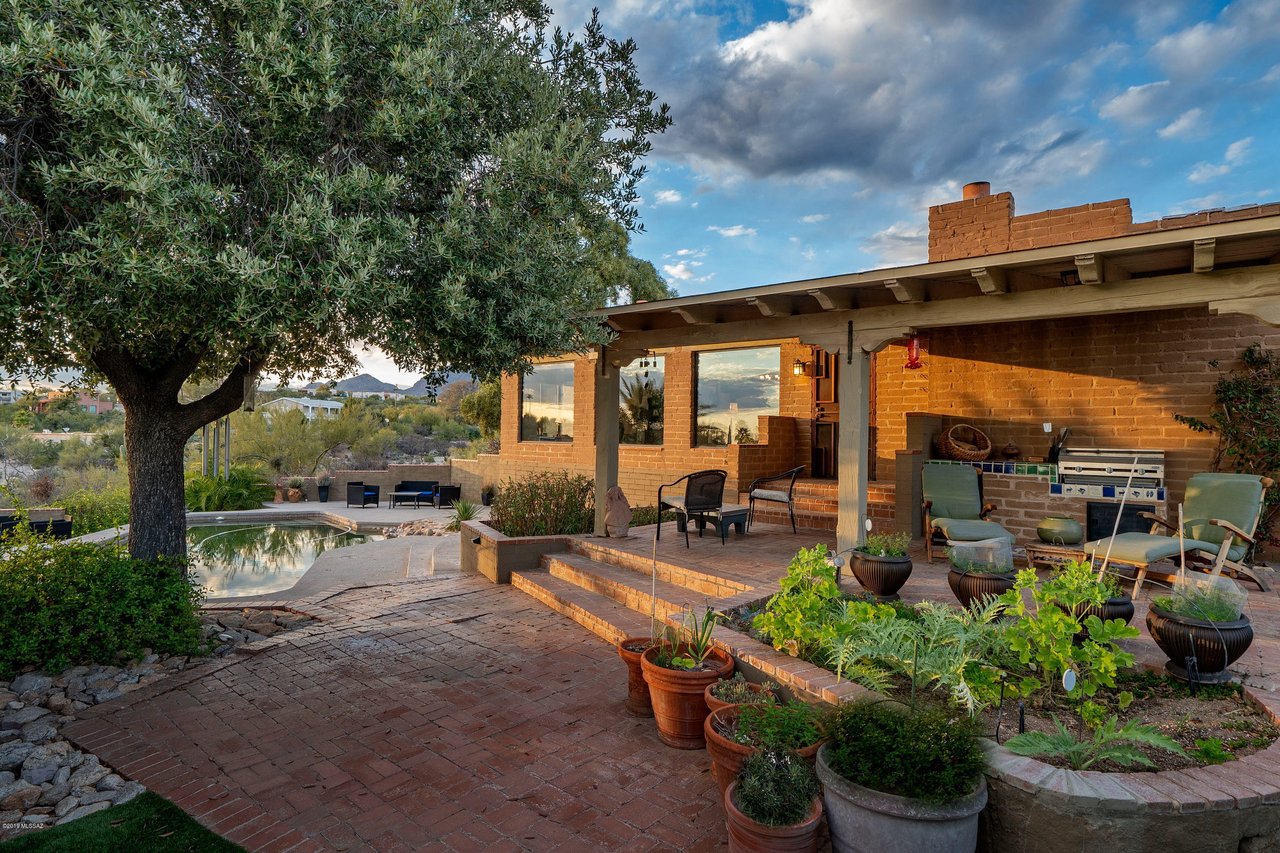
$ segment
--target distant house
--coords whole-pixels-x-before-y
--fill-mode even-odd
[[[336,417],[342,409],[344,404],[338,401],[324,400],[309,398],[282,397],[261,404],[257,407],[267,416],[286,411],[301,411],[307,420],[313,420],[319,417]]]
[[[26,393],[20,390],[8,389],[0,389],[0,404],[10,404],[15,403]]]
[[[93,394],[82,392],[60,391],[53,391],[40,396],[32,408],[37,413],[44,413],[58,401],[68,398],[73,398],[81,410],[90,414],[101,414],[115,410],[117,406],[117,402],[107,399],[101,398]]]

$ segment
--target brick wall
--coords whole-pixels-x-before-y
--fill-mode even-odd
[[[1000,253],[1009,249],[1011,223],[1014,213],[1014,199],[1011,193],[1005,192],[931,207],[928,214],[929,234],[929,261],[933,262]]]

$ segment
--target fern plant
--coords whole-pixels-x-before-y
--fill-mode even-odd
[[[1028,732],[1015,736],[1005,743],[1006,748],[1018,755],[1063,759],[1073,770],[1086,770],[1100,761],[1108,761],[1123,767],[1140,765],[1151,768],[1155,764],[1141,751],[1140,746],[1156,747],[1185,758],[1186,753],[1178,743],[1151,726],[1131,720],[1121,727],[1114,715],[1092,731],[1092,737],[1085,739],[1078,738],[1054,716],[1056,731],[1052,733]]]

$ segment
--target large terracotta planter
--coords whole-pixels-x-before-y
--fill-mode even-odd
[[[873,790],[854,783],[835,772],[827,762],[831,746],[825,743],[817,757],[817,772],[824,789],[823,797],[828,819],[832,848],[837,853],[973,853],[977,844],[978,818],[987,801],[986,779],[982,778],[972,794],[957,800],[937,805]]]
[[[741,771],[742,764],[750,755],[758,751],[757,747],[742,744],[725,737],[716,729],[716,722],[727,723],[733,722],[743,705],[731,705],[714,711],[707,717],[703,727],[707,750],[712,760],[712,773],[723,794]],[[813,765],[820,746],[825,742],[821,740],[796,751],[803,758]]]
[[[628,691],[624,706],[626,713],[638,717],[653,717],[653,712],[648,685],[644,678],[641,663],[642,652],[651,644],[651,637],[626,637],[617,644],[619,656],[626,663],[628,670]],[[643,646],[640,650],[632,651],[629,646]]]
[[[1146,624],[1152,638],[1169,659],[1165,667],[1172,675],[1187,681],[1186,659],[1195,654],[1199,682],[1218,683],[1230,681],[1232,677],[1226,668],[1242,656],[1252,642],[1253,630],[1247,615],[1230,622],[1214,622],[1170,613],[1152,604],[1146,617]]]
[[[912,569],[912,561],[910,556],[882,556],[855,551],[850,554],[850,570],[861,586],[881,601],[892,601],[900,598],[898,592],[910,576]]]
[[[1012,573],[986,573],[962,571],[953,567],[948,574],[948,584],[959,601],[966,609],[974,601],[980,602],[989,596],[998,596],[1013,587],[1016,581],[1016,575]]]
[[[724,804],[728,834],[728,846],[730,853],[813,853],[817,848],[822,827],[823,807],[822,800],[816,796],[807,816],[797,825],[773,827],[758,823],[741,812],[734,801],[736,780],[724,792]]]
[[[724,701],[714,696],[712,691],[719,682],[715,682],[705,687],[704,698],[711,714],[722,708],[746,703],[733,703]],[[762,684],[750,683],[746,686],[762,701],[767,697],[773,697],[772,691],[766,690]]]
[[[641,659],[642,670],[649,687],[651,701],[660,739],[669,746],[682,749],[702,749],[705,745],[703,724],[709,712],[705,699],[705,687],[731,674],[735,665],[732,657],[718,649],[713,649],[705,661],[711,668],[693,671],[674,670],[658,666],[654,661],[659,648],[653,647],[644,652]]]

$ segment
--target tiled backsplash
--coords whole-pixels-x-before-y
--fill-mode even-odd
[[[958,460],[941,460],[931,459],[924,464],[971,465],[978,468],[984,473],[1036,476],[1047,476],[1052,484],[1058,483],[1057,465],[1045,463],[1020,462],[1012,461],[986,461],[978,463],[974,463]]]

